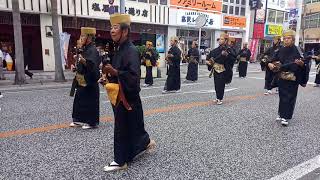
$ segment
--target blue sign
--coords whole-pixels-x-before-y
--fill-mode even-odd
[[[160,53],[164,53],[165,49],[164,51],[164,35],[158,34],[156,36],[156,50]]]

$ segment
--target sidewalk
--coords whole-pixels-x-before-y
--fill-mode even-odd
[[[26,76],[27,84],[21,85],[13,85],[15,76],[14,72],[5,72],[5,76],[7,80],[0,80],[0,92],[13,91],[26,91],[42,89],[54,89],[71,87],[72,81],[74,77],[74,73],[67,69],[64,73],[67,82],[54,82],[54,72],[32,71],[34,73],[33,80]],[[198,78],[208,77],[209,73],[206,65],[200,65]],[[255,73],[261,72],[259,63],[249,64],[248,69],[248,73]],[[188,64],[182,64],[180,69],[181,75],[181,81],[184,81],[186,77]],[[161,74],[161,78],[155,78],[154,81],[165,81],[167,76],[166,74],[167,70],[165,67],[160,68]],[[234,68],[234,73],[236,77],[236,71]],[[235,67],[236,69],[236,64]]]

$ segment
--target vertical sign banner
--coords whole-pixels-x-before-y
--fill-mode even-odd
[[[298,14],[298,9],[296,8],[294,9],[290,9],[289,16],[289,29],[291,29],[295,31],[296,31],[297,24]]]
[[[261,9],[257,9],[256,12],[255,23],[260,23],[264,24],[265,23],[266,15],[267,1],[265,0],[261,0],[262,5]]]
[[[164,35],[160,34],[157,34],[156,37],[156,50],[160,53],[164,53]]]
[[[250,45],[250,50],[252,54],[250,60],[253,61],[254,61],[255,57],[256,59],[257,51],[256,53],[257,49],[257,48],[259,40],[257,39],[252,39]]]
[[[254,25],[253,34],[253,38],[256,39],[264,39],[264,24],[259,24],[255,23]]]
[[[60,43],[61,53],[62,65],[66,65],[68,63],[66,63],[68,51],[70,36],[71,35],[65,32],[64,33],[60,33]]]

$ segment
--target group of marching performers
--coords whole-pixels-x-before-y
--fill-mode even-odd
[[[147,42],[146,51],[141,55],[130,40],[130,16],[123,14],[114,14],[110,16],[111,28],[110,32],[113,43],[112,51],[105,52],[95,46],[96,29],[88,27],[81,28],[81,36],[77,43],[75,58],[76,62],[73,68],[76,74],[72,86],[70,95],[75,96],[74,100],[71,127],[80,127],[84,129],[91,129],[99,126],[99,82],[106,89],[114,114],[114,161],[103,168],[106,172],[126,169],[128,164],[137,156],[143,153],[152,151],[157,143],[151,139],[144,126],[144,115],[140,95],[140,73],[141,59],[146,68],[145,86],[153,85],[152,67],[156,66],[157,56],[153,49],[152,42]],[[295,32],[290,30],[284,32],[282,45],[280,37],[275,37],[273,46],[264,53],[263,67],[266,71],[265,86],[268,95],[274,86],[279,88],[279,107],[277,120],[280,120],[282,125],[288,125],[294,110],[299,85],[306,87],[310,68],[309,62],[298,47],[294,45]],[[223,104],[224,93],[226,84],[230,84],[232,80],[234,63],[238,60],[239,77],[246,78],[247,68],[251,53],[246,43],[238,54],[234,48],[235,40],[222,33],[218,40],[219,46],[211,51],[207,57],[206,63],[210,72],[210,77],[213,76],[216,95],[215,102],[219,105]],[[180,70],[180,64],[182,57],[177,37],[173,37],[169,40],[171,46],[165,59],[167,63],[167,79],[162,93],[174,93],[179,92],[181,87]],[[197,43],[195,40],[186,57],[189,63],[186,81],[195,82],[198,78],[198,67],[200,56]],[[318,63],[316,84],[320,84],[319,65]],[[310,58],[320,61],[320,56],[314,56]]]

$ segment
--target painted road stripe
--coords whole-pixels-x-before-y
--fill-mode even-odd
[[[320,168],[320,155],[319,155],[315,157],[294,167],[270,179],[271,180],[295,180],[300,178],[317,169],[318,168]]]

